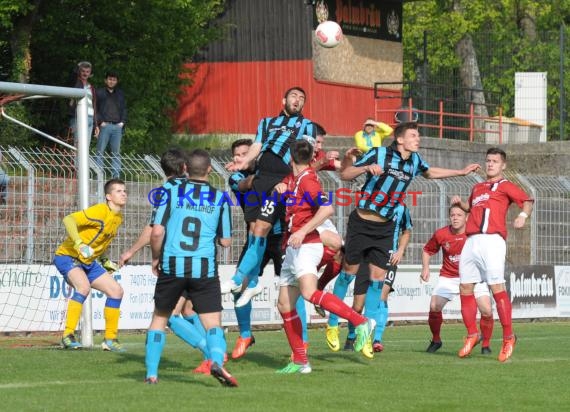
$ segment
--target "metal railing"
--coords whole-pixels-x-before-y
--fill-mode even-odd
[[[74,152],[40,149],[21,149],[14,147],[0,147],[3,158],[1,165],[8,178],[6,205],[0,206],[0,263],[49,264],[57,247],[66,235],[62,222],[64,216],[78,209]],[[507,175],[536,198],[535,209],[529,225],[521,231],[509,228],[508,261],[514,264],[568,264],[570,260],[570,176],[539,176],[528,174]],[[437,228],[446,225],[449,199],[456,194],[466,198],[474,184],[482,179],[477,174],[466,177],[438,180],[429,180],[419,177],[414,180],[409,189],[406,203],[410,208],[414,225],[412,238],[403,264],[420,264],[423,245]],[[144,226],[148,224],[151,206],[147,197],[150,190],[162,184],[165,178],[160,169],[158,156],[123,155],[123,178],[126,182],[129,198],[124,213],[124,220],[117,237],[110,247],[110,256],[115,259],[135,242]],[[220,253],[219,259],[221,264],[233,264],[237,262],[246,234],[246,228],[240,206],[232,206],[233,238],[232,248]],[[89,201],[93,204],[104,200],[103,189],[104,182],[111,177],[110,157],[106,156],[102,168],[90,160],[90,180]],[[352,182],[343,182],[335,172],[319,172],[323,189],[336,197],[337,190],[342,189],[353,194],[361,189],[362,177]],[[227,182],[230,174],[222,166],[229,160],[229,155],[213,157],[214,170],[209,179],[214,186],[230,192]],[[333,220],[342,236],[345,235],[347,219],[354,206],[354,195],[349,205],[335,204]],[[145,248],[131,260],[132,264],[150,264],[150,248]],[[508,218],[511,223],[519,210],[513,206]],[[440,261],[434,257],[435,265]]]

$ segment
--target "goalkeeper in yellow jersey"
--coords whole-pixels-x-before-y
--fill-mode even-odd
[[[83,303],[93,288],[102,292],[107,296],[104,310],[105,326],[105,333],[102,345],[103,350],[117,352],[123,352],[124,350],[117,339],[118,326],[120,314],[120,306],[123,295],[123,289],[111,274],[119,267],[105,256],[106,251],[115,236],[122,221],[121,211],[127,202],[127,195],[124,181],[117,179],[112,179],[107,182],[104,187],[106,202],[67,215],[63,220],[68,236],[56,251],[53,262],[68,284],[74,288],[74,292],[68,303],[66,322],[62,340],[63,347],[67,349],[78,349],[82,347],[81,343],[76,340],[74,333],[81,314]]]

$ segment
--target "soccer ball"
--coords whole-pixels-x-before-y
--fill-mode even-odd
[[[336,22],[332,21],[325,21],[318,25],[315,31],[315,35],[318,43],[322,46],[328,48],[332,48],[337,46],[340,42],[342,38],[342,29]]]

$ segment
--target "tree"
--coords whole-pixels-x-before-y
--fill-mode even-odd
[[[19,47],[29,53],[11,51],[12,64],[17,60],[31,63],[28,70],[26,64],[12,80],[25,81],[29,78],[31,83],[65,86],[69,85],[72,71],[78,61],[89,60],[94,66],[93,84],[102,87],[105,70],[116,70],[119,74],[121,87],[126,91],[129,118],[122,150],[142,152],[160,152],[172,140],[171,115],[177,104],[176,99],[182,85],[191,81],[191,75],[184,67],[201,48],[220,36],[220,30],[211,23],[223,10],[223,0],[69,0],[35,1],[9,0],[11,7],[3,1],[0,10],[0,23],[9,30],[11,35],[21,39]],[[40,124],[49,132],[58,134],[67,123],[65,102],[61,99],[49,103],[38,102],[33,109],[41,116]]]
[[[559,26],[570,20],[570,2],[562,0],[544,2],[536,0],[500,0],[493,2],[482,0],[425,0],[427,1],[404,3],[404,73],[407,80],[417,80],[419,73],[427,72],[427,82],[445,83],[455,88],[463,87],[485,89],[484,95],[475,93],[468,101],[479,103],[502,103],[505,115],[512,116],[514,99],[514,72],[519,71],[548,71],[549,81],[548,97],[549,111],[549,134],[553,133],[558,120],[558,97],[561,89],[570,91],[569,76],[559,79],[559,57],[561,52],[558,40]],[[428,44],[428,69],[417,70],[423,62],[423,51],[420,46],[427,30]],[[562,54],[568,61],[570,53],[563,50]],[[500,101],[494,96],[503,96]],[[458,83],[453,82],[457,74]]]

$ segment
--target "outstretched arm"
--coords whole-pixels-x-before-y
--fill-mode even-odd
[[[430,167],[427,171],[423,173],[423,177],[430,179],[440,179],[444,178],[461,176],[465,176],[480,169],[480,165],[475,163],[469,165],[462,169],[447,169],[434,167]]]
[[[456,195],[452,197],[450,203],[451,206],[457,205],[467,213],[471,212],[470,211],[470,206],[467,202],[463,201],[462,200],[460,196]]]
[[[346,152],[341,164],[340,176],[342,180],[350,180],[354,179],[364,173],[368,172],[374,175],[378,175],[382,173],[382,170],[380,166],[376,164],[361,166],[353,166],[354,160],[357,155],[361,154],[360,150],[354,147]]]
[[[225,168],[229,171],[233,171],[244,170],[248,168],[251,162],[255,160],[261,151],[262,144],[258,142],[254,142],[250,147],[246,155],[241,159],[239,163],[232,161],[226,164]]]

